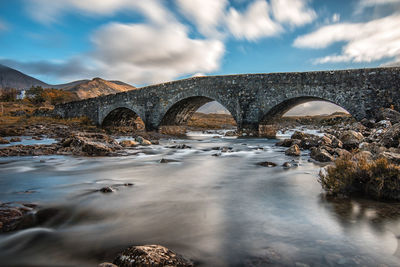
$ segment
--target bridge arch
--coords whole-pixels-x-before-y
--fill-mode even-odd
[[[143,125],[144,127],[144,123],[140,116],[133,109],[129,107],[123,106],[119,107],[115,107],[107,112],[104,112],[104,115],[99,124],[103,127],[112,127],[117,126],[132,127],[137,128],[137,124],[139,123]]]
[[[214,101],[218,102],[228,110],[234,119],[236,123],[238,123],[238,119],[232,108],[228,105],[222,101],[217,101],[219,100],[208,96],[196,95],[198,96],[190,96],[182,98],[176,101],[171,101],[171,103],[166,107],[158,126],[177,125],[185,125],[192,116],[199,108],[208,103]]]
[[[300,97],[295,97],[287,99],[277,104],[270,109],[261,117],[259,121],[259,125],[271,124],[275,122],[281,118],[284,114],[293,108],[301,104],[307,103],[308,102],[319,101],[328,102],[336,105],[342,108],[348,112],[351,116],[351,110],[349,110],[343,105],[334,101],[319,97],[311,96],[298,96]]]

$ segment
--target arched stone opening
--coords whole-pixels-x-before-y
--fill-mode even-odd
[[[303,97],[291,98],[280,103],[271,108],[259,121],[259,136],[275,137],[276,131],[280,128],[291,127],[303,125],[331,125],[343,121],[350,121],[354,120],[350,113],[343,107],[331,101],[317,97],[305,96]],[[309,107],[308,107],[304,104],[309,104]]]
[[[330,105],[332,104],[340,108],[341,112],[350,113],[346,109],[336,103],[322,98],[316,97],[305,96],[303,97],[291,98],[280,103],[272,108],[260,119],[259,123],[260,125],[276,123],[278,121],[289,111],[299,105],[310,102],[325,102]],[[298,113],[299,116],[306,115],[308,114],[304,114]],[[294,113],[290,115],[295,115]],[[329,115],[331,114],[326,114]]]
[[[235,129],[237,124],[236,121],[230,112],[223,105],[211,98],[203,96],[196,96],[192,97],[189,97],[179,101],[171,106],[165,114],[159,126],[162,132],[171,131],[182,131],[181,134],[187,129]],[[177,127],[170,127],[175,126]]]
[[[115,128],[115,129],[119,128],[120,130],[124,129],[128,131],[143,130],[145,129],[145,125],[142,119],[132,110],[128,108],[122,107],[121,108],[117,108],[108,113],[106,117],[103,120],[101,125],[105,128]]]

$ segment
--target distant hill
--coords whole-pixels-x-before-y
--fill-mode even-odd
[[[103,95],[113,94],[127,91],[132,90],[137,88],[131,85],[118,81],[107,81],[103,79],[99,78],[94,78],[94,79],[81,83],[71,87],[66,87],[62,89],[64,90],[74,92],[78,95],[78,97],[82,99],[95,97]]]
[[[20,90],[29,88],[32,86],[37,86],[48,87],[49,85],[41,81],[16,70],[0,64],[0,88],[15,88]]]
[[[80,99],[96,97],[102,95],[112,94],[136,89],[136,87],[120,81],[107,81],[100,78],[95,78],[91,80],[79,80],[68,83],[55,85],[48,84],[32,77],[12,68],[0,64],[0,90],[3,88],[13,88],[20,90],[28,89],[33,86],[41,86],[44,88],[50,88],[61,89],[67,91],[75,92]]]

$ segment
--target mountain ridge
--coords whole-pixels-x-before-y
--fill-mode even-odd
[[[133,86],[124,82],[115,80],[109,81],[97,77],[92,79],[93,80],[86,79],[74,81],[68,83],[52,85],[30,76],[10,67],[0,64],[0,92],[2,88],[14,88],[20,91],[28,89],[34,86],[40,86],[44,88],[50,88],[59,89],[76,93],[80,99],[95,97],[102,95],[117,93],[137,89]]]

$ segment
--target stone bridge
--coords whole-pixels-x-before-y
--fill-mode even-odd
[[[57,105],[54,111],[56,115],[65,118],[86,116],[99,125],[103,125],[124,116],[129,113],[139,116],[145,124],[147,130],[156,130],[163,125],[184,125],[195,111],[204,104],[216,100],[228,110],[236,121],[239,130],[257,130],[259,125],[272,124],[274,120],[296,105],[310,101],[323,100],[339,105],[347,111],[358,120],[365,118],[373,118],[381,107],[394,106],[396,110],[400,110],[400,67],[389,68],[357,69],[346,70],[291,73],[248,74],[196,77],[143,87],[136,90]]]

